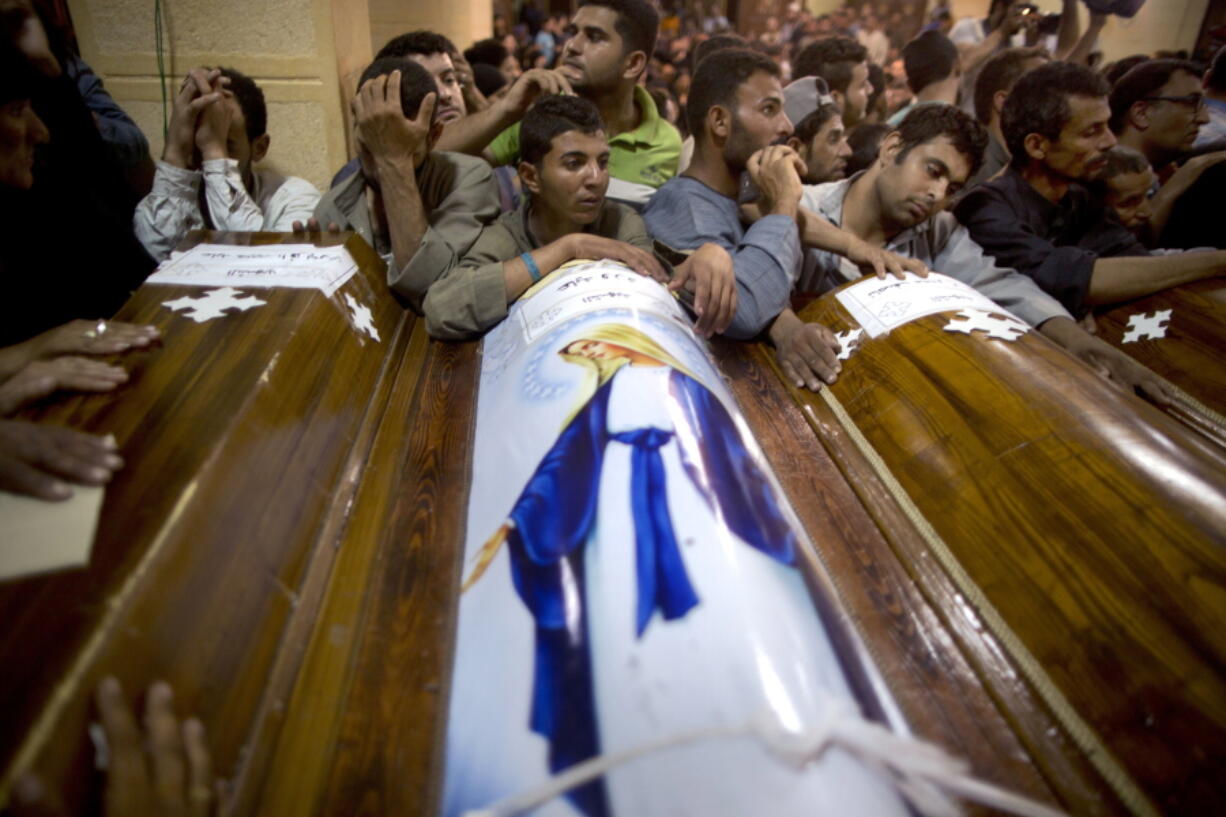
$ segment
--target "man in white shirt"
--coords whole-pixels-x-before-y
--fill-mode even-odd
[[[163,155],[158,163],[152,190],[138,205],[133,218],[136,236],[155,260],[164,260],[190,230],[202,228],[238,231],[290,231],[294,222],[309,219],[321,195],[310,182],[253,166],[267,155],[271,139],[266,132],[267,116],[263,93],[250,78],[232,69],[195,68],[188,75],[175,99]]]

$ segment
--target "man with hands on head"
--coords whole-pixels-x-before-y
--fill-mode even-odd
[[[309,218],[320,197],[318,190],[304,179],[285,176],[254,166],[267,155],[271,139],[266,131],[267,114],[262,91],[251,79],[232,69],[197,68],[190,71],[174,101],[162,160],[158,162],[152,190],[138,205],[132,220],[135,233],[151,256],[163,261],[191,229],[207,228],[240,231],[289,231],[294,221]]]
[[[462,339],[479,334],[505,318],[510,305],[542,277],[574,259],[613,259],[680,292],[697,314],[696,332],[706,335],[725,329],[737,307],[731,262],[726,251],[713,244],[705,245],[678,266],[670,281],[670,269],[653,255],[653,245],[642,219],[628,206],[607,200],[609,147],[598,111],[592,103],[579,97],[554,95],[541,98],[522,120],[521,159],[518,169],[526,194],[518,209],[503,215],[498,222],[486,228],[460,264],[443,275],[428,291],[424,308],[430,333],[437,338]]]
[[[858,239],[815,216],[807,218],[798,206],[803,192],[801,176],[807,171],[796,152],[782,143],[792,134],[776,63],[748,49],[725,49],[711,54],[700,63],[691,88],[688,112],[691,132],[695,135],[695,157],[685,173],[663,185],[643,214],[653,237],[680,251],[713,241],[731,254],[734,270],[738,308],[724,335],[747,340],[767,330],[786,375],[796,383],[817,389],[822,381],[833,382],[840,368],[837,343],[828,328],[803,322],[790,308],[790,297],[801,268],[802,241],[845,255],[881,273],[912,267],[923,271],[922,264],[901,260]],[[751,226],[744,226],[739,201],[743,176],[749,178],[758,195],[754,208],[760,216]]]
[[[361,170],[334,187],[322,198],[308,227],[355,230],[373,246],[388,264],[388,286],[418,309],[431,284],[467,252],[485,224],[492,222],[501,210],[491,167],[480,158],[433,150],[444,127],[436,115],[437,86],[433,77],[420,65],[406,58],[378,58],[363,72],[353,108]]]

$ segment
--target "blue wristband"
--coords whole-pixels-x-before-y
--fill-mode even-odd
[[[542,275],[538,266],[529,252],[524,252],[520,257],[526,266],[529,272],[531,278],[534,283],[541,280]]]

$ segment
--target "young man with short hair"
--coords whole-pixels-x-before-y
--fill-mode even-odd
[[[433,150],[444,125],[434,116],[437,89],[435,79],[419,64],[406,58],[380,58],[364,70],[353,106],[361,170],[331,189],[316,207],[313,222],[359,232],[388,263],[388,285],[418,309],[430,285],[467,252],[485,224],[492,222],[501,210],[491,167],[475,157]]]
[[[869,75],[867,52],[864,46],[849,37],[835,36],[813,42],[804,48],[795,59],[793,67],[793,76],[798,79],[810,76],[821,77],[826,83],[843,119],[845,128],[849,130],[861,122],[865,116],[869,98],[873,90]]]
[[[926,31],[905,44],[902,51],[907,83],[914,95],[913,101],[886,120],[889,125],[897,126],[910,111],[923,104],[957,104],[961,73],[958,50],[948,38],[936,31]]]
[[[165,260],[190,230],[204,228],[239,231],[288,231],[294,222],[309,218],[320,198],[320,192],[306,180],[255,167],[267,154],[270,144],[263,93],[251,79],[235,70],[196,68],[189,73],[175,98],[162,159],[158,162],[152,190],[136,207],[132,227],[144,247],[155,260]]]
[[[1003,174],[969,192],[954,211],[976,241],[1001,264],[1030,276],[1074,315],[1083,316],[1091,307],[1133,299],[1186,282],[1226,272],[1226,253],[1216,252],[1154,258],[1122,225],[1110,218],[1082,185],[1106,165],[1106,153],[1116,142],[1107,124],[1111,115],[1104,78],[1085,66],[1055,62],[1032,69],[1017,82],[1002,111],[1002,127],[1012,164]]]
[[[975,117],[988,129],[989,141],[980,169],[965,186],[967,190],[993,177],[1010,163],[1000,122],[1000,114],[1009,93],[1020,77],[1030,70],[1050,61],[1046,50],[1040,47],[1011,47],[996,53],[984,63],[974,85],[973,99]]]
[[[559,58],[557,68],[549,74],[561,80],[560,87],[542,91],[547,93],[574,92],[595,104],[605,125],[610,147],[610,198],[642,207],[659,187],[677,172],[682,140],[676,129],[661,116],[649,92],[638,83],[654,50],[659,14],[648,0],[589,0],[582,3],[567,29],[569,36]],[[517,108],[516,88],[533,72],[527,72],[501,102],[504,116],[494,124],[505,127],[484,151],[493,165],[516,164],[520,154],[518,120],[529,105]],[[460,149],[473,150],[475,143]]]
[[[877,160],[856,178],[805,189],[802,205],[871,245],[920,261],[932,268],[975,288],[1096,368],[1106,368],[1114,379],[1143,390],[1160,400],[1166,399],[1165,383],[1123,354],[1082,330],[1059,303],[1039,289],[1031,279],[993,261],[945,208],[951,196],[976,170],[987,138],[982,126],[961,110],[947,105],[918,108],[883,140]],[[860,276],[838,256],[829,252],[813,252],[832,286]]]
[[[547,96],[539,100],[522,120],[519,174],[527,194],[517,210],[506,214],[484,230],[464,258],[430,287],[423,306],[430,334],[443,339],[463,339],[480,334],[505,318],[510,304],[519,298],[531,285],[570,260],[610,258],[663,282],[671,272],[653,255],[653,244],[641,217],[630,207],[607,200],[609,148],[598,113],[593,103],[576,96]],[[730,259],[723,249],[708,243],[679,267],[668,288],[676,291],[685,288],[699,317],[695,328],[702,334],[724,330],[735,311],[736,296]]]

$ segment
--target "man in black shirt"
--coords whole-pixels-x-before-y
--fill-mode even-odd
[[[1056,61],[1031,70],[1017,82],[1002,111],[1002,128],[1011,157],[1010,167],[998,178],[970,191],[954,211],[976,242],[1002,266],[1027,274],[1075,315],[1084,314],[1090,307],[1133,299],[1182,283],[1226,273],[1226,251],[1150,258],[1148,251],[1079,184],[1104,168],[1107,152],[1116,142],[1107,124],[1110,118],[1106,80],[1086,67]]]

